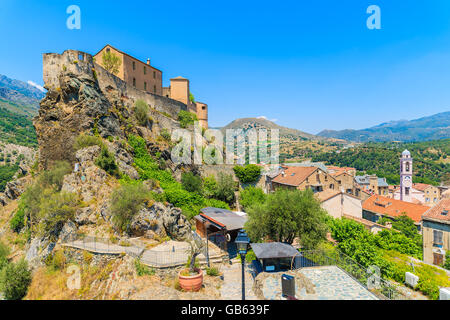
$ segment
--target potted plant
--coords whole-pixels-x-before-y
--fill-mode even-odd
[[[188,263],[189,263],[187,268],[180,270],[178,277],[178,281],[181,288],[187,291],[197,291],[201,289],[203,282],[203,272],[200,268],[196,267],[195,262],[197,257],[202,251],[204,247],[203,241],[194,233],[193,239],[189,242],[190,244],[189,256]]]

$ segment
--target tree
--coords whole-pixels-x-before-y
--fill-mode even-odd
[[[143,100],[139,99],[138,99],[135,104],[134,110],[136,119],[137,119],[138,123],[142,126],[146,125],[149,118],[148,116],[149,108],[148,104]]]
[[[445,258],[445,263],[444,261],[443,268],[444,268],[448,270],[450,270],[450,251],[448,250],[447,250]]]
[[[250,186],[244,189],[241,189],[239,198],[239,202],[245,211],[246,210],[254,204],[257,203],[263,203],[266,199],[266,195],[261,188],[259,188],[252,186]]]
[[[219,172],[218,177],[217,184],[217,188],[215,194],[215,198],[216,198],[230,204],[234,203],[235,199],[235,194],[236,184],[231,174],[224,174],[223,172]]]
[[[211,198],[215,197],[217,190],[217,182],[214,176],[210,175],[212,176],[205,177],[203,180],[203,195],[207,198]]]
[[[31,283],[32,277],[26,261],[22,259],[22,260],[16,263],[10,263],[4,267],[0,273],[0,291],[3,292],[4,298],[7,300],[20,300],[27,294],[28,288]]]
[[[248,209],[248,220],[245,227],[252,241],[259,241],[267,237],[275,241],[292,243],[297,236],[302,246],[306,248],[313,248],[326,237],[327,226],[325,222],[327,214],[325,210],[320,207],[320,204],[311,190],[300,191],[300,190],[279,189],[275,192],[268,195],[265,203],[256,203]]]
[[[195,121],[198,121],[198,118],[196,114],[188,111],[183,110],[179,110],[181,111],[178,114],[178,121],[180,122],[180,126],[183,128],[187,128],[189,125],[193,125]]]
[[[0,272],[8,263],[8,255],[10,254],[10,250],[4,243],[0,242]]]
[[[104,170],[108,173],[114,176],[119,176],[119,169],[115,161],[115,159],[113,155],[108,151],[107,147],[101,147],[101,152],[99,156],[96,160],[95,163],[96,165]]]
[[[202,181],[200,177],[199,176],[195,176],[192,172],[185,172],[184,174],[183,172],[181,179],[183,188],[189,192],[193,192],[201,194],[202,190]]]
[[[254,164],[249,164],[245,166],[235,166],[233,169],[237,178],[239,179],[241,183],[251,183],[256,181],[259,177],[261,173],[261,168],[258,166]]]
[[[120,58],[110,51],[104,51],[102,55],[102,62],[104,69],[111,73],[116,74],[119,72],[119,67],[121,66],[121,62]]]

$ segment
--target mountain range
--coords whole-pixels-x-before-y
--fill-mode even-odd
[[[357,142],[375,142],[396,141],[411,142],[418,141],[437,140],[450,138],[450,110],[430,116],[412,120],[402,120],[383,123],[373,127],[359,130],[349,129],[337,131],[335,130],[324,130],[317,134],[323,137],[342,139]]]

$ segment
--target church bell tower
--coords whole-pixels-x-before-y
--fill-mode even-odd
[[[408,202],[411,202],[412,198],[411,196],[412,178],[412,163],[413,161],[410,153],[408,150],[404,150],[400,159],[400,200]]]

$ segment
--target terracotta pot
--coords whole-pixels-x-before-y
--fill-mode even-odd
[[[203,282],[203,271],[200,269],[195,269],[198,273],[198,274],[191,276],[185,276],[181,275],[181,273],[186,270],[181,270],[178,275],[178,277],[179,283],[182,289],[188,291],[197,291],[201,289]]]

